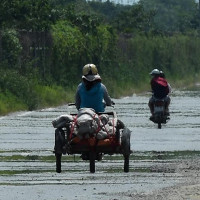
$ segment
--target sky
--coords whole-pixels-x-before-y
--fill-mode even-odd
[[[134,5],[133,4],[138,2],[140,0],[110,0],[110,1],[115,3],[118,4],[130,5]],[[102,0],[102,2],[108,1],[106,0]]]
[[[133,4],[138,2],[140,0],[110,0],[110,1],[115,3],[118,4],[130,5],[134,5]],[[106,0],[102,0],[102,2],[108,1]],[[200,0],[195,0],[197,2]]]
[[[140,0],[110,0],[116,3],[129,5],[133,5],[133,4],[138,2]]]

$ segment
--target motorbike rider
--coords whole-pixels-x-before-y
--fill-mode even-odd
[[[98,72],[96,65],[92,64],[87,64],[83,67],[82,72],[82,81],[78,86],[75,97],[75,104],[77,109],[83,108],[85,107],[89,108],[93,108],[96,112],[104,112],[105,110],[105,106],[111,106],[113,103],[108,93],[107,89],[105,85],[101,83],[101,78]]]
[[[115,103],[113,103],[108,93],[107,89],[105,85],[101,83],[101,78],[98,72],[96,65],[92,64],[87,64],[83,67],[82,72],[82,82],[78,85],[75,97],[75,104],[78,111],[81,108],[92,108],[97,112],[104,112],[105,110],[105,105],[110,106]],[[89,158],[89,154],[83,152],[81,156],[82,160],[88,160]],[[97,156],[97,160],[101,160],[102,156],[102,154],[98,154]]]
[[[154,100],[157,99],[164,99],[165,101],[165,111],[166,115],[169,115],[169,111],[170,97],[168,95],[171,90],[171,88],[169,84],[165,78],[165,76],[163,72],[158,70],[159,69],[153,69],[150,74],[152,77],[151,82],[150,82],[153,95],[152,96],[150,99],[148,104],[152,115],[150,118],[153,116],[154,110]]]

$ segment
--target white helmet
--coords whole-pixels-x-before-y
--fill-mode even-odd
[[[96,65],[92,64],[86,64],[83,68],[82,70],[83,76],[92,75],[97,75],[98,73],[98,71]]]
[[[101,78],[99,74],[98,75],[98,71],[96,65],[92,64],[87,64],[83,67],[82,74],[83,72],[82,79],[85,79],[90,82],[97,80],[101,80]]]
[[[151,75],[159,75],[160,73],[161,72],[157,69],[153,69],[150,74]]]

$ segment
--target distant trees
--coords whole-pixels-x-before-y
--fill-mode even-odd
[[[94,1],[88,3],[96,12],[100,13],[104,16],[105,20],[114,26],[119,32],[128,33],[145,33],[162,34],[167,35],[179,32],[180,33],[185,33],[200,28],[200,12],[198,9],[198,3],[194,0],[169,0],[165,1],[161,0],[140,0],[138,4],[135,4],[131,6],[126,6],[118,5],[114,4],[109,1],[102,3]]]
[[[10,69],[14,68],[19,70],[19,67],[18,62],[21,54],[22,48],[17,31],[13,29],[6,29],[2,31],[1,32],[1,56],[0,54],[1,67],[6,67]]]
[[[200,27],[200,16],[197,4],[194,0],[170,0],[166,1],[160,0],[140,0],[139,3],[131,6],[115,5],[110,0],[103,3],[100,1],[72,0],[0,0],[0,27],[1,31],[0,44],[0,61],[2,65],[8,64],[10,68],[19,68],[24,71],[26,69],[24,65],[34,66],[34,70],[38,68],[43,80],[47,74],[59,82],[66,82],[66,75],[63,75],[62,70],[66,72],[71,71],[76,77],[80,70],[77,66],[81,66],[86,62],[94,62],[99,66],[100,70],[104,71],[103,66],[108,66],[115,62],[117,51],[116,47],[118,38],[123,34],[131,38],[137,35],[154,36],[158,34],[169,35],[176,33],[196,32],[195,35],[199,35],[198,31]],[[62,65],[64,65],[61,71]]]
[[[159,0],[140,0],[139,4],[140,4],[144,7],[145,11],[149,11],[151,10],[155,12],[155,15],[153,19],[154,19],[155,28],[159,33],[159,31],[167,33],[180,32],[185,32],[194,27],[194,23],[197,24],[197,20],[199,21],[200,19],[195,19],[197,15],[198,11],[198,7],[196,2],[194,1],[196,0],[169,0],[165,1]]]
[[[139,4],[136,5],[131,7],[130,8],[130,9],[122,11],[122,12],[117,15],[114,22],[115,26],[119,32],[128,33],[145,33],[150,32],[150,31],[153,27],[153,18],[155,14],[156,13],[152,10],[148,11],[145,11],[143,6]]]
[[[125,5],[114,4],[110,1],[102,2],[103,1],[69,0],[0,0],[0,70],[1,74],[0,81],[0,95],[8,98],[18,99],[30,109],[35,109],[40,102],[40,98],[43,93],[41,86],[49,87],[52,85],[58,85],[67,88],[71,88],[76,85],[80,80],[82,67],[87,63],[95,63],[98,67],[100,73],[105,82],[108,83],[108,89],[116,96],[124,94],[125,90],[132,90],[133,87],[144,87],[144,80],[148,79],[148,73],[151,68],[155,66],[162,66],[166,73],[171,74],[173,78],[184,78],[188,73],[188,66],[192,73],[200,73],[199,59],[200,49],[200,13],[198,9],[198,4],[193,0],[140,0],[138,4],[123,6]],[[49,97],[48,92],[45,96]],[[175,75],[179,72],[179,76]]]
[[[114,30],[110,25],[104,24],[94,12],[88,12],[84,11],[84,7],[89,5],[83,0],[72,1],[52,0],[9,0],[11,1],[2,0],[0,3],[0,66],[5,68],[16,69],[22,74],[37,72],[39,78],[45,82],[54,81],[58,84],[66,86],[72,84],[75,80],[79,80],[80,76],[81,68],[86,62],[93,62],[99,66],[99,70],[105,61],[109,65],[108,60],[111,61],[115,50],[116,39]],[[82,3],[82,11],[80,12],[80,3]]]
[[[0,3],[0,27],[5,27],[29,30],[40,30],[40,31],[49,29],[51,24],[52,24],[53,16],[52,8],[49,0],[8,0],[10,1],[5,0],[1,0]]]
[[[107,66],[103,65],[109,60],[111,63],[114,55],[115,49],[116,39],[113,32],[111,27],[103,25],[94,26],[94,24],[87,24],[88,28],[78,23],[78,26],[74,26],[71,22],[65,21],[59,21],[54,25],[52,30],[53,44],[52,60],[51,71],[52,75],[58,83],[67,86],[71,85],[75,80],[80,81],[81,70],[85,63],[94,63],[98,66],[100,71],[103,70],[103,66],[108,68],[111,64],[107,62]]]

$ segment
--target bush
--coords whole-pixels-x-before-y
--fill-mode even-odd
[[[80,70],[79,70],[81,66],[79,67],[80,63],[79,63],[84,53],[86,47],[85,40],[82,34],[78,28],[71,25],[69,22],[65,21],[60,21],[52,27],[53,45],[53,54],[52,61],[53,59],[52,73],[52,77],[54,77],[57,82],[58,83],[62,85],[69,86],[76,80],[79,78]]]
[[[55,86],[57,85],[51,86],[37,85],[36,87],[35,85],[35,90],[38,96],[40,96],[40,100],[38,106],[39,107],[45,107],[59,105],[63,103],[63,104],[67,102],[72,101],[69,90],[66,90],[60,86]]]
[[[37,107],[38,97],[35,92],[33,88],[34,88],[34,82],[27,77],[20,75],[19,72],[18,72],[14,70],[0,70],[1,78],[0,76],[0,81],[1,89],[4,94],[8,92],[11,93],[17,98],[24,104],[27,105],[28,109],[31,110],[36,109]]]
[[[6,93],[2,93],[1,91],[0,96],[0,115],[2,115],[6,114],[10,112],[13,112],[23,110],[27,110],[27,107],[23,102],[19,101],[19,99],[11,93],[7,91]]]
[[[22,50],[22,47],[19,40],[18,35],[16,31],[17,30],[10,29],[6,29],[1,32],[2,38],[2,62],[6,64],[5,66],[11,68],[16,68],[19,64],[20,55]]]

